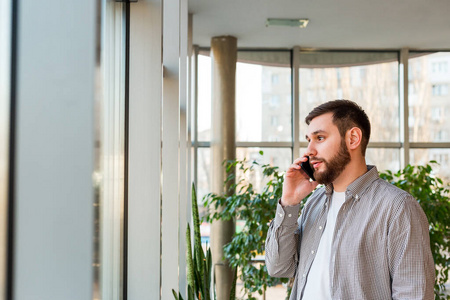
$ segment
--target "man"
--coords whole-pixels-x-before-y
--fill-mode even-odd
[[[295,160],[286,172],[282,196],[277,208],[276,215],[270,226],[266,242],[266,263],[269,274],[276,277],[295,277],[290,300],[351,299],[409,299],[434,299],[434,265],[429,242],[428,222],[422,208],[412,196],[379,178],[376,167],[366,165],[365,152],[370,136],[370,122],[365,112],[356,103],[346,100],[334,100],[314,108],[306,118],[308,129],[306,137],[309,144],[304,156]],[[301,163],[307,161],[308,156],[316,181],[312,181],[300,167]],[[325,186],[315,190],[306,203],[299,218],[300,202],[316,188],[319,183]]]

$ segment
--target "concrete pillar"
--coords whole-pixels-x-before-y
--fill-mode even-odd
[[[219,194],[223,194],[229,189],[222,184],[227,176],[222,161],[236,158],[235,127],[235,84],[237,53],[237,38],[229,36],[212,37],[211,44],[212,72],[212,99],[211,150],[212,192]],[[216,278],[216,291],[218,300],[228,300],[233,279],[233,272],[226,261],[223,260],[224,255],[223,246],[231,241],[235,228],[234,221],[216,221],[212,223],[211,232],[211,247],[214,270]]]

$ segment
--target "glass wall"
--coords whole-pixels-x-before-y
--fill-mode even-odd
[[[290,52],[263,51],[239,51],[236,75],[236,121],[237,159],[272,164],[284,171],[294,159],[293,153],[304,153],[307,145],[305,135],[307,127],[304,120],[308,113],[319,104],[336,99],[347,99],[357,102],[368,114],[372,126],[371,139],[366,154],[367,164],[376,165],[379,171],[391,170],[395,172],[409,163],[422,165],[434,160],[441,164],[433,168],[435,175],[443,178],[446,184],[450,184],[450,117],[450,57],[450,52],[410,52],[406,58],[408,65],[408,94],[403,97],[401,92],[403,88],[400,67],[400,51],[298,51],[291,67]],[[204,195],[209,192],[210,172],[210,153],[209,149],[211,121],[211,62],[206,51],[198,60],[198,141],[194,141],[194,150],[197,154],[197,182],[200,194]],[[253,184],[256,189],[261,189],[265,183],[258,171],[244,178]],[[204,223],[202,233],[205,240],[209,238],[209,224]],[[404,104],[410,109],[408,119],[402,113]],[[409,128],[409,140],[404,140],[403,128]],[[268,300],[276,294],[276,290],[268,289]],[[298,68],[298,78],[293,78],[292,68]],[[298,124],[298,133],[295,128],[294,124]]]
[[[367,113],[371,122],[371,142],[400,142],[399,94],[398,61],[398,52],[342,52],[322,51],[318,52],[300,51],[300,62],[299,75],[300,141],[304,141],[307,127],[304,120],[308,113],[315,107],[329,100],[346,99],[354,101],[360,105]],[[376,165],[379,170],[394,169],[399,169],[399,149],[391,149],[384,147],[368,149],[367,156],[368,163]]]
[[[450,182],[450,165],[449,161],[450,149],[447,145],[450,141],[450,95],[449,91],[450,85],[450,52],[410,52],[408,76],[409,90],[409,115],[408,120],[411,145],[410,155],[411,163],[416,164],[424,164],[432,160],[436,161],[441,165],[434,168],[436,175],[443,178],[447,183]]]
[[[236,69],[236,151],[237,159],[251,161],[255,160],[261,163],[277,166],[283,171],[292,161],[292,98],[291,94],[292,86],[290,61],[291,57],[290,51],[238,51],[238,61]],[[196,184],[200,216],[205,216],[206,210],[202,204],[203,197],[210,192],[211,178],[211,153],[210,149],[211,133],[211,61],[208,51],[201,51],[198,60],[197,120],[197,139],[194,143],[193,151],[196,151]],[[247,179],[253,183],[256,189],[261,189],[265,183],[261,180],[262,174],[257,170]],[[209,243],[210,224],[204,221],[201,225],[202,241],[205,245]],[[260,150],[264,152],[263,156],[259,155]]]
[[[208,53],[205,55],[198,55],[198,79],[199,85],[197,103],[198,116],[197,121],[197,127],[198,141],[210,141],[211,123],[211,60]]]
[[[298,96],[293,93],[290,51],[255,51],[239,50],[238,55],[236,82],[236,136],[238,149],[249,147],[286,147],[298,153],[294,146],[306,147],[304,117],[315,107],[324,102],[335,99],[347,99],[355,101],[363,107],[368,114],[372,127],[371,139],[367,153],[367,163],[377,165],[379,170],[397,170],[408,163],[416,164],[435,159],[441,166],[436,168],[438,175],[449,181],[447,152],[450,147],[450,118],[445,117],[450,114],[450,52],[408,52],[408,93],[405,98],[400,98],[399,84],[403,82],[399,70],[400,51],[348,51],[342,50],[312,51],[300,50],[295,64],[298,68]],[[199,56],[198,87],[198,140],[203,147],[209,147],[211,120],[210,116],[211,90],[211,62],[207,52]],[[298,120],[294,119],[293,104],[293,97],[298,97]],[[405,119],[401,112],[404,102],[408,107],[409,116]],[[402,128],[409,128],[409,139],[404,141]],[[295,122],[299,125],[298,136],[294,136],[292,129]],[[205,160],[199,156],[199,162]]]
[[[0,0],[0,299],[6,299],[6,287],[7,253],[7,246],[8,196],[9,145],[10,115],[10,78],[11,70],[10,66],[11,30],[11,0]]]
[[[236,141],[241,142],[267,142],[292,141],[292,133],[291,129],[292,119],[291,73],[290,64],[290,52],[249,52],[240,51],[238,54],[238,62],[236,68]]]
[[[409,61],[409,130],[411,142],[450,142],[450,111],[450,52],[424,53],[416,53],[412,52]]]
[[[432,165],[434,174],[444,180],[448,185],[450,182],[450,148],[416,148],[410,150],[410,156],[411,164],[418,165],[425,165],[431,161],[435,161],[439,163],[439,165]]]
[[[237,153],[238,159],[260,159],[259,151],[263,150],[265,154],[262,159],[272,165],[282,168],[287,167],[292,159],[292,87],[291,64],[291,51],[238,51],[238,61],[236,71],[236,131]],[[198,116],[197,123],[198,147],[193,151],[197,151],[197,188],[199,202],[209,192],[210,180],[209,174],[210,168],[210,153],[209,149],[211,125],[211,61],[208,51],[202,51],[198,58],[198,89],[197,108]]]
[[[292,150],[289,148],[273,148],[259,147],[255,148],[245,147],[238,147],[236,153],[237,159],[247,161],[246,167],[249,167],[254,160],[260,165],[269,165],[278,167],[280,172],[284,172],[289,165],[291,164],[292,160]],[[249,174],[245,174],[245,177],[241,170],[237,170],[237,178],[245,178],[245,183],[252,183],[253,187],[258,191],[261,191],[267,182],[263,181],[262,173],[261,172],[261,168],[255,168],[255,172]],[[262,155],[259,153],[262,151]]]

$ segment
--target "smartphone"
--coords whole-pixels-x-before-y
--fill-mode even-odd
[[[313,176],[314,172],[310,164],[309,157],[306,157],[309,159],[305,162],[302,162],[301,165],[301,167],[310,178],[314,181],[315,181],[314,174]]]

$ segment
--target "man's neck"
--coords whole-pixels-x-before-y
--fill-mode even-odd
[[[359,160],[353,160],[347,165],[343,171],[339,176],[333,183],[333,189],[338,192],[345,192],[348,186],[358,178],[367,172],[367,166],[364,157]]]

